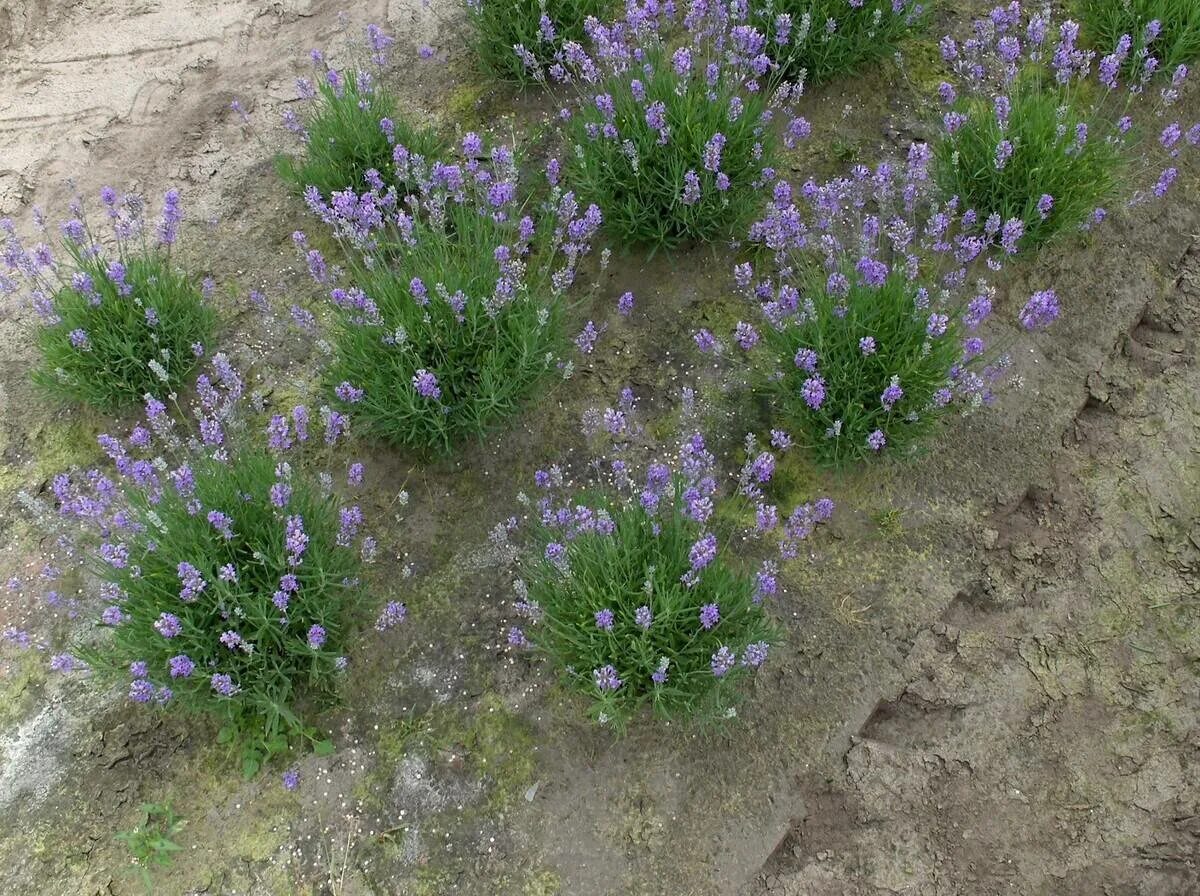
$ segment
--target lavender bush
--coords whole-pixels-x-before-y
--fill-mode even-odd
[[[536,474],[538,494],[523,525],[514,518],[495,530],[498,541],[513,539],[518,565],[516,610],[527,622],[508,631],[513,647],[534,647],[562,672],[568,683],[590,701],[592,717],[619,730],[646,707],[664,719],[712,720],[729,715],[742,685],[762,665],[779,634],[761,604],[778,590],[776,563],[767,559],[756,573],[747,573],[727,549],[742,537],[733,521],[750,511],[757,521],[748,536],[777,538],[779,554],[788,561],[798,555],[801,541],[833,513],[828,498],[798,507],[785,520],[763,493],[776,466],[774,453],[759,450],[750,436],[746,446],[748,461],[739,474],[736,496],[720,494],[716,461],[699,432],[689,432],[672,456],[653,459],[639,472],[631,448],[644,435],[634,418],[634,396],[626,389],[616,407],[585,416],[585,431],[608,438],[608,450],[592,463],[590,481],[575,484],[558,465]],[[776,447],[787,448],[786,435],[775,433]]]
[[[819,85],[837,76],[855,71],[872,62],[895,52],[900,41],[921,24],[926,6],[916,0],[752,0],[751,7],[764,33],[768,36],[767,51],[779,67],[782,76],[809,85]]]
[[[58,253],[44,241],[27,248],[18,237],[12,220],[0,221],[6,274],[0,274],[0,294],[27,291],[40,322],[35,338],[43,360],[32,376],[47,393],[109,411],[140,401],[146,393],[158,394],[180,388],[195,368],[216,327],[216,315],[203,292],[172,260],[171,253],[183,215],[178,190],[167,191],[160,218],[155,226],[147,226],[144,203],[138,196],[122,195],[107,186],[100,193],[102,210],[111,228],[112,240],[107,245],[91,230],[81,198],[71,201],[71,218],[62,224]]]
[[[334,352],[325,373],[341,408],[352,414],[360,431],[401,446],[446,453],[466,437],[478,434],[513,412],[543,378],[556,367],[563,344],[562,314],[565,293],[576,280],[576,267],[603,221],[595,205],[582,210],[574,194],[559,187],[559,163],[552,159],[546,171],[549,190],[539,208],[527,210],[520,193],[517,165],[512,150],[499,144],[486,153],[481,139],[472,132],[463,139],[464,163],[429,163],[398,146],[394,155],[397,177],[413,184],[415,192],[403,200],[373,172],[367,172],[372,189],[358,196],[352,191],[336,192],[328,205],[310,190],[309,205],[332,229],[348,260],[345,279],[335,284],[325,260],[300,233],[295,237],[315,280],[332,287]]]
[[[146,420],[124,440],[106,435],[98,439],[115,470],[57,476],[52,487],[63,514],[77,518],[95,538],[84,542],[88,568],[98,581],[98,635],[57,660],[60,668],[82,664],[107,680],[124,681],[130,701],[214,717],[222,724],[218,740],[241,745],[247,775],[298,737],[316,740],[300,709],[330,700],[346,662],[344,652],[360,603],[358,575],[361,555],[371,556],[375,543],[361,534],[362,514],[357,506],[341,503],[332,491],[332,478],[319,484],[292,463],[314,440],[316,421],[304,405],[272,418],[263,433],[246,427],[242,381],[223,355],[213,357],[212,374],[198,377],[194,432],[181,432],[162,401],[148,397]],[[346,423],[335,410],[322,409],[325,444],[334,444]],[[346,476],[352,486],[362,481],[362,466],[354,463]]]
[[[625,19],[611,25],[589,22],[590,54],[577,42],[564,43],[560,61],[549,68],[551,79],[571,83],[579,97],[573,109],[561,110],[570,147],[567,176],[583,201],[596,203],[604,212],[611,234],[626,245],[670,248],[686,242],[714,240],[728,235],[751,218],[761,202],[760,191],[775,165],[778,137],[770,122],[778,114],[787,114],[783,142],[789,147],[808,134],[808,122],[790,115],[790,101],[800,94],[785,84],[770,98],[763,82],[771,67],[764,35],[723,7],[698,3],[681,22],[687,44],[674,47],[665,34],[676,34],[670,6],[630,6]]]
[[[1075,0],[1074,9],[1084,27],[1085,34],[1097,47],[1116,47],[1125,35],[1131,35],[1133,43],[1122,67],[1127,74],[1138,75],[1147,58],[1153,57],[1158,61],[1157,70],[1174,73],[1180,64],[1190,64],[1200,60],[1200,5],[1190,0]]]
[[[999,270],[1005,257],[1015,252],[1024,229],[1020,220],[978,222],[974,211],[961,212],[954,201],[921,218],[930,201],[929,148],[914,144],[905,164],[855,168],[851,175],[822,185],[807,182],[797,196],[786,182],[778,182],[767,216],[753,227],[750,236],[773,254],[765,265],[739,264],[735,270],[736,286],[760,311],[761,323],[739,322],[733,336],[734,344],[753,359],[756,385],[774,397],[774,406],[788,428],[823,462],[838,465],[883,453],[913,450],[945,413],[969,411],[990,402],[1010,363],[1007,356],[986,350],[980,327],[992,312],[996,293],[977,270]],[[1032,297],[1019,316],[1027,330],[1046,326],[1059,315],[1057,295],[1047,290]],[[713,334],[701,330],[696,339],[704,351],[720,348]]]
[[[474,50],[481,63],[492,73],[503,79],[524,83],[535,80],[555,58],[565,41],[583,41],[585,21],[590,17],[603,19],[614,4],[611,0],[467,0],[468,14],[474,25]]]
[[[312,185],[326,198],[336,191],[350,189],[359,191],[370,188],[364,176],[370,169],[389,177],[393,171],[391,161],[395,146],[402,145],[414,153],[433,158],[446,148],[433,130],[414,126],[399,114],[395,96],[381,83],[393,39],[374,25],[366,28],[366,43],[370,63],[343,70],[329,67],[323,54],[315,49],[311,58],[319,73],[316,81],[301,77],[296,84],[307,109],[299,116],[291,108],[284,112],[284,126],[302,143],[299,156],[281,155],[276,158],[277,172],[300,194]],[[396,187],[404,189],[404,182],[395,182]]]
[[[1155,57],[1145,54],[1123,85],[1119,77],[1130,61],[1132,38],[1126,34],[1092,69],[1096,54],[1077,46],[1079,25],[1065,20],[1052,38],[1053,23],[1041,11],[1027,15],[1016,1],[975,22],[972,37],[960,45],[948,36],[941,41],[942,55],[959,76],[959,88],[945,82],[940,93],[948,109],[943,118],[943,131],[935,145],[937,176],[945,197],[955,196],[978,213],[978,220],[1020,218],[1025,225],[1025,244],[1034,247],[1061,232],[1090,226],[1104,219],[1109,202],[1126,200],[1132,204],[1164,195],[1177,175],[1175,166],[1162,167],[1161,154],[1174,158],[1185,144],[1183,126],[1164,117],[1188,71],[1181,65],[1166,86],[1155,90],[1150,83],[1161,65]],[[1186,142],[1200,143],[1200,126],[1186,133]]]

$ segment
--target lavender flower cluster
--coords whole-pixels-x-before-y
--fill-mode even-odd
[[[466,0],[467,11],[475,27],[473,49],[484,66],[498,77],[522,83],[528,83],[545,76],[546,67],[553,63],[565,42],[583,40],[585,23],[590,19],[605,16],[613,6],[608,0],[518,0],[514,3],[503,0]]]
[[[435,155],[445,147],[432,130],[416,126],[401,115],[395,96],[381,82],[395,40],[375,24],[367,25],[357,52],[365,57],[357,67],[339,68],[331,65],[323,51],[315,49],[309,54],[316,75],[297,78],[296,86],[302,105],[300,112],[288,107],[283,113],[283,125],[300,143],[300,156],[279,156],[276,167],[281,177],[300,194],[310,187],[326,198],[336,190],[367,190],[366,172],[372,170],[388,178],[392,173],[390,163],[394,146],[401,144],[418,153]]]
[[[357,505],[340,503],[331,478],[318,483],[298,467],[307,444],[318,439],[317,417],[325,444],[334,446],[345,432],[345,418],[328,407],[314,413],[301,404],[286,414],[273,414],[263,429],[251,428],[243,381],[225,356],[218,353],[197,381],[192,432],[180,426],[163,401],[147,396],[145,420],[124,439],[105,434],[98,440],[112,467],[56,477],[51,486],[63,515],[77,519],[91,535],[81,543],[99,580],[97,618],[106,635],[82,643],[68,664],[125,680],[130,700],[216,715],[244,743],[256,762],[288,738],[308,734],[296,711],[297,699],[329,697],[346,665],[345,649],[358,602],[360,562],[375,555],[375,540],[362,532],[363,514]],[[348,489],[362,482],[362,466],[355,462],[345,472]]]
[[[1158,22],[1148,22],[1142,35],[1125,34],[1105,53],[1082,47],[1079,24],[1069,19],[1056,24],[1045,9],[1028,10],[1015,0],[973,23],[972,36],[960,43],[948,35],[939,42],[943,59],[953,70],[956,83],[944,82],[939,91],[945,110],[936,147],[937,174],[945,196],[955,195],[984,221],[992,214],[1023,219],[1029,244],[1039,243],[1062,231],[1093,226],[1108,217],[1108,203],[1121,200],[1132,206],[1165,195],[1179,174],[1174,161],[1186,146],[1200,144],[1200,123],[1189,126],[1166,116],[1188,74],[1183,63],[1167,74],[1166,85],[1156,86],[1161,61],[1153,54]]]
[[[215,327],[216,316],[208,301],[210,288],[198,288],[171,260],[171,252],[184,217],[179,191],[167,190],[157,222],[145,221],[146,204],[140,197],[105,187],[100,191],[100,205],[111,235],[93,232],[81,196],[70,201],[71,217],[60,224],[56,250],[41,212],[35,209],[35,223],[44,238],[30,247],[23,244],[11,219],[0,220],[0,296],[25,293],[38,317],[36,340],[43,361],[33,379],[50,394],[109,410],[139,402],[145,393],[164,394],[178,389],[197,366]]]
[[[465,437],[478,434],[515,410],[545,375],[557,368],[569,375],[571,363],[560,360],[562,303],[603,221],[596,205],[583,206],[561,183],[560,163],[552,158],[546,166],[544,200],[530,214],[513,149],[498,143],[487,150],[481,137],[471,132],[462,139],[462,161],[429,160],[397,144],[391,161],[397,180],[413,185],[411,192],[403,196],[376,172],[367,171],[368,192],[336,191],[327,204],[314,188],[305,193],[309,208],[328,226],[349,260],[344,277],[337,278],[321,253],[299,232],[294,239],[314,280],[329,290],[335,318],[334,355],[325,372],[341,407],[361,423],[361,430],[396,444],[426,450],[449,451]]]
[[[956,408],[967,411],[989,403],[1011,363],[1006,355],[988,352],[980,327],[993,311],[996,293],[983,274],[999,271],[1017,248],[1024,229],[1021,219],[979,221],[976,213],[955,201],[935,205],[928,146],[915,144],[902,164],[882,163],[875,170],[856,165],[850,176],[819,184],[809,180],[798,190],[779,180],[766,216],[751,228],[751,239],[773,253],[768,263],[736,265],[735,286],[758,311],[758,322],[739,322],[732,335],[734,346],[754,361],[755,385],[771,393],[786,421],[819,459],[836,464],[918,444],[935,420]],[[1027,330],[1052,324],[1060,312],[1056,294],[1048,289],[1033,296],[1019,316]],[[703,329],[695,337],[701,351],[720,352],[724,347],[714,335]]]
[[[750,24],[745,3],[724,4],[695,0],[680,17],[673,3],[628,4],[624,18],[607,25],[590,19],[586,27],[590,48],[568,40],[548,70],[549,80],[573,86],[577,102],[560,110],[566,140],[572,147],[567,174],[585,201],[594,201],[605,211],[612,234],[623,242],[657,247],[724,237],[755,212],[761,187],[771,179],[779,138],[774,121],[782,121],[782,143],[790,148],[809,135],[809,123],[792,112],[801,90],[785,84],[768,91],[773,64],[767,53],[767,37]],[[686,40],[681,46],[672,41],[678,28]]]
[[[761,449],[752,436],[745,441],[746,460],[732,494],[718,487],[718,463],[701,432],[689,430],[672,455],[637,463],[634,448],[645,436],[636,420],[634,395],[627,388],[615,406],[585,414],[585,431],[608,446],[591,464],[587,482],[573,482],[558,464],[536,473],[537,498],[520,497],[528,509],[524,523],[513,518],[496,529],[495,540],[513,545],[518,565],[514,609],[526,622],[509,630],[508,641],[515,648],[533,647],[546,656],[590,702],[595,719],[621,727],[646,706],[662,717],[719,718],[731,712],[739,681],[760,668],[778,634],[763,610],[763,600],[778,593],[778,562],[796,559],[804,540],[833,513],[833,502],[826,498],[796,507],[785,517],[767,494],[776,463],[775,451]],[[776,544],[755,573],[743,571],[724,548],[740,538],[717,521],[734,517],[734,505],[745,506],[756,522],[744,538]],[[772,433],[772,448],[785,451],[792,442],[783,432]]]

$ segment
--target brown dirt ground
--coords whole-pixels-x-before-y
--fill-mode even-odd
[[[699,375],[728,421],[729,448],[756,422],[754,411],[712,371],[696,370],[686,339],[699,320],[725,321],[738,312],[723,291],[729,258],[715,251],[613,264],[577,313],[611,320],[607,355],[537,401],[519,420],[455,462],[429,465],[360,445],[374,480],[372,512],[389,557],[372,575],[376,594],[408,600],[411,623],[356,647],[346,709],[324,720],[340,749],[332,758],[300,757],[304,786],[287,795],[273,773],[243,783],[205,729],[144,715],[73,680],[48,679],[26,654],[0,653],[0,892],[121,895],[140,891],[111,835],[133,823],[138,802],[169,799],[188,821],[173,868],[156,878],[155,893],[264,894],[871,894],[1200,894],[1197,580],[1200,575],[1200,374],[1194,361],[1200,309],[1200,219],[1193,162],[1168,204],[1123,217],[1092,237],[1055,246],[1008,274],[1001,293],[1010,312],[1031,289],[1054,285],[1067,306],[1062,326],[1022,345],[1017,360],[1026,385],[998,408],[949,425],[928,456],[839,476],[790,465],[794,497],[832,494],[841,512],[808,561],[786,571],[789,589],[774,608],[790,634],[731,728],[711,737],[646,725],[619,742],[587,725],[544,668],[502,647],[507,583],[486,559],[486,534],[536,465],[574,447],[578,411],[626,384],[664,403],[674,387]],[[106,183],[154,192],[179,184],[193,221],[184,236],[192,268],[238,290],[264,286],[278,304],[317,301],[290,258],[289,233],[310,223],[271,173],[278,119],[309,46],[338,45],[337,4],[318,2],[9,1],[0,8],[0,208],[27,225],[29,205],[62,208],[70,175],[89,193]],[[89,440],[112,422],[47,407],[29,389],[28,310],[0,307],[0,579],[36,568],[55,552],[52,521],[37,508],[49,474],[95,457]],[[489,88],[470,67],[457,3],[358,3],[352,22],[387,21],[402,43],[394,82],[409,110],[447,127],[529,128],[554,104]],[[930,43],[914,41],[906,60],[807,98],[817,137],[793,162],[797,173],[835,170],[847,150],[873,158],[922,133],[917,103],[930,78]],[[317,358],[310,344],[231,297],[222,345],[276,401],[309,395]],[[632,324],[612,320],[612,299],[630,287],[640,302]],[[0,599],[0,623],[32,611],[34,595]],[[253,112],[249,129],[228,108],[235,95]],[[422,42],[440,49],[433,63],[411,58]],[[62,618],[44,621],[50,635],[71,627]],[[960,26],[965,10],[938,24]]]

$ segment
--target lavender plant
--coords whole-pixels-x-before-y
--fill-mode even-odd
[[[613,5],[612,0],[467,0],[467,10],[475,28],[473,45],[476,55],[485,67],[500,78],[528,84],[552,62],[565,41],[581,41],[584,37],[584,24],[589,17],[604,18]]]
[[[56,476],[52,487],[63,514],[79,519],[93,535],[83,541],[87,567],[98,581],[97,609],[100,632],[59,659],[59,669],[82,664],[106,680],[124,681],[130,701],[213,717],[221,723],[218,741],[240,745],[246,775],[300,737],[319,743],[301,710],[330,701],[346,663],[344,652],[361,604],[358,578],[361,554],[370,557],[375,542],[361,533],[362,512],[334,496],[331,476],[318,484],[293,463],[313,441],[314,416],[303,405],[271,418],[264,431],[248,427],[242,380],[221,353],[212,360],[212,374],[198,377],[194,432],[181,432],[162,401],[147,398],[146,421],[123,440],[105,434],[98,439],[115,470]],[[324,442],[332,446],[345,430],[346,420],[334,410],[323,407]],[[362,481],[362,466],[354,463],[346,476],[352,485]]]
[[[371,24],[365,32],[370,61],[361,67],[340,70],[328,66],[324,54],[314,49],[312,59],[319,72],[318,81],[302,77],[297,80],[298,91],[307,108],[301,116],[290,109],[284,111],[284,125],[303,145],[299,156],[280,154],[276,159],[277,172],[299,195],[312,185],[326,198],[336,191],[352,189],[358,192],[369,188],[365,175],[370,169],[390,177],[392,153],[398,144],[412,152],[431,158],[444,151],[445,145],[432,129],[414,126],[399,114],[395,95],[381,83],[393,39]],[[397,181],[396,187],[403,190],[406,185]]]
[[[797,507],[785,521],[763,492],[775,468],[775,455],[747,437],[747,461],[739,475],[736,495],[721,495],[716,461],[699,432],[689,432],[674,455],[651,460],[639,473],[631,446],[644,435],[634,416],[635,398],[625,389],[617,406],[585,415],[585,432],[610,439],[608,449],[592,463],[590,481],[575,484],[557,464],[535,475],[539,493],[523,526],[514,518],[496,529],[495,540],[512,544],[518,572],[515,611],[527,621],[507,633],[512,647],[533,647],[562,672],[568,684],[589,700],[592,718],[621,730],[647,707],[660,718],[709,721],[728,716],[745,681],[760,668],[780,634],[763,609],[763,599],[778,592],[777,563],[767,559],[755,574],[746,571],[727,548],[739,538],[735,521],[749,510],[757,521],[749,535],[758,538],[776,537],[782,559],[795,559],[802,541],[834,511],[829,498]],[[787,448],[787,436],[775,433],[775,447]]]
[[[396,176],[415,185],[415,192],[403,200],[373,172],[367,172],[372,189],[358,196],[353,191],[337,192],[328,206],[311,190],[308,204],[331,228],[349,260],[344,279],[336,283],[321,254],[299,233],[295,238],[316,281],[332,287],[334,352],[324,372],[341,408],[352,414],[360,431],[399,446],[446,453],[466,437],[478,435],[516,410],[543,378],[555,369],[564,342],[562,316],[565,294],[575,281],[577,267],[603,220],[595,205],[582,210],[574,194],[559,187],[559,163],[552,159],[547,168],[549,191],[539,208],[528,213],[520,196],[518,170],[512,150],[499,144],[486,153],[481,139],[471,132],[463,139],[464,163],[429,163],[398,145],[395,154]]]
[[[1036,247],[1062,231],[1089,227],[1106,218],[1108,203],[1125,200],[1133,205],[1165,194],[1178,174],[1173,164],[1162,168],[1161,154],[1174,159],[1185,144],[1183,126],[1164,117],[1188,71],[1177,67],[1168,86],[1152,91],[1150,82],[1161,63],[1149,54],[1135,64],[1135,72],[1123,86],[1118,77],[1130,61],[1132,38],[1126,34],[1092,70],[1095,54],[1077,47],[1079,25],[1067,20],[1059,26],[1057,43],[1049,39],[1052,23],[1044,13],[1026,14],[1016,1],[975,22],[974,36],[960,45],[948,36],[941,41],[943,57],[958,74],[963,93],[947,82],[940,87],[947,110],[935,149],[937,176],[945,197],[955,196],[977,212],[980,223],[995,215],[1020,218],[1025,223],[1025,245]],[[1185,142],[1200,143],[1200,127],[1192,127]]]
[[[839,465],[888,452],[911,452],[946,413],[969,411],[991,402],[1009,367],[1009,357],[986,349],[980,327],[992,312],[996,293],[977,269],[999,270],[1005,256],[1015,253],[1024,229],[1020,219],[986,221],[980,229],[974,211],[961,212],[953,201],[918,222],[931,197],[928,147],[917,143],[902,166],[885,163],[872,171],[860,165],[849,176],[820,185],[808,181],[797,196],[786,182],[778,182],[766,217],[752,228],[751,238],[772,253],[767,264],[741,263],[735,270],[736,287],[761,311],[761,325],[739,321],[732,341],[754,361],[754,383],[774,398],[774,408],[793,433],[823,463]],[[1058,299],[1053,290],[1036,293],[1018,316],[1026,330],[1046,326],[1059,315]],[[720,348],[713,334],[701,330],[696,340],[704,351]]]
[[[143,200],[105,187],[99,197],[114,238],[108,246],[90,228],[80,197],[71,202],[71,218],[62,224],[58,254],[45,241],[27,248],[19,238],[12,220],[0,221],[3,237],[2,256],[8,274],[0,274],[0,294],[27,291],[40,321],[35,339],[43,361],[33,372],[34,381],[52,395],[109,411],[138,402],[147,392],[156,394],[180,388],[195,368],[214,332],[217,318],[204,293],[172,259],[171,254],[183,216],[180,194],[172,189],[165,194],[161,217],[154,228],[146,225]]]
[[[753,215],[761,203],[760,191],[775,165],[778,137],[770,121],[781,111],[789,116],[783,141],[789,148],[810,132],[807,121],[791,116],[790,102],[800,94],[785,84],[769,98],[763,80],[771,68],[765,36],[722,6],[697,2],[681,23],[688,42],[672,51],[666,33],[674,34],[673,5],[629,6],[625,20],[607,26],[593,20],[588,26],[591,54],[575,41],[564,44],[560,61],[549,67],[550,78],[571,84],[579,96],[572,109],[563,109],[565,136],[571,147],[567,176],[584,202],[593,202],[603,209],[612,236],[627,245],[671,248],[687,242],[715,240],[729,235]]]
[[[767,51],[784,77],[810,85],[819,85],[841,75],[858,70],[870,63],[894,53],[900,41],[920,25],[925,13],[925,5],[915,0],[759,0],[751,4],[764,33],[768,35]]]
[[[1175,72],[1179,65],[1190,64],[1200,59],[1200,6],[1191,0],[1076,0],[1074,7],[1084,27],[1085,34],[1097,47],[1116,47],[1126,34],[1134,38],[1130,51],[1122,66],[1126,74],[1139,75],[1139,69],[1150,55],[1157,59],[1159,71]]]

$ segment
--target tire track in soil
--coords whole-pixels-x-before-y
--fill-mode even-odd
[[[921,632],[907,658],[908,679],[897,695],[880,702],[845,754],[845,779],[815,790],[806,815],[784,837],[747,892],[788,896],[897,893],[944,894],[1194,894],[1200,891],[1200,798],[1194,785],[1200,761],[1200,721],[1194,699],[1200,681],[1197,597],[1200,592],[1200,401],[1195,334],[1200,323],[1200,240],[1193,241],[1170,288],[1152,297],[1104,366],[1086,379],[1087,396],[1053,461],[1051,488],[1031,487],[1013,506],[999,508],[984,535],[989,545],[977,577],[962,589],[940,619]]]

